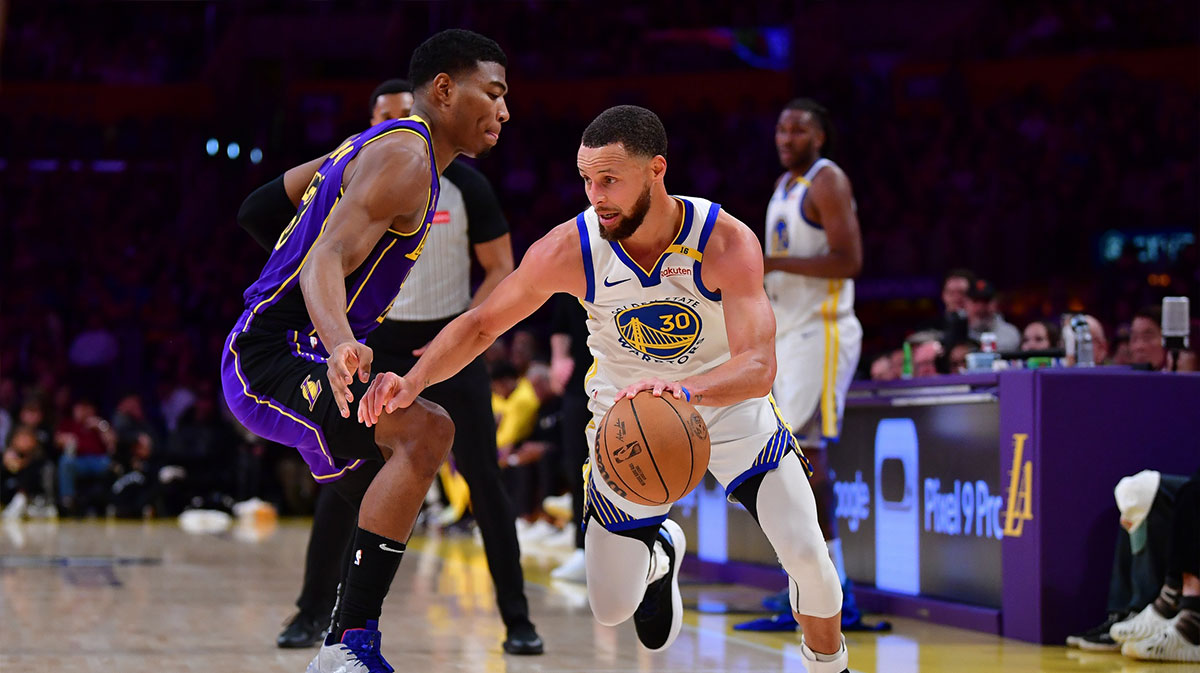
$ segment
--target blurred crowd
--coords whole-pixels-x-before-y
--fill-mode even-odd
[[[1146,371],[1171,372],[1197,372],[1197,356],[1194,350],[1180,349],[1176,353],[1164,346],[1161,304],[1147,304],[1134,311],[1129,321],[1107,326],[1092,314],[1070,313],[1029,321],[1019,328],[1005,319],[996,290],[992,283],[965,269],[954,269],[943,280],[941,299],[944,310],[939,319],[909,333],[901,347],[873,355],[867,362],[870,380],[883,381],[1005,369],[1011,367],[1096,366],[1118,365]],[[971,353],[996,353],[995,357],[977,364],[972,363]],[[1179,296],[1196,297],[1197,286],[1194,282]],[[1192,320],[1189,331],[1200,333],[1200,322]]]
[[[1159,344],[1160,320],[1151,308],[1165,296],[1187,296],[1197,306],[1200,271],[1195,244],[1148,262],[1131,245],[1111,263],[1097,258],[1097,237],[1109,230],[1193,231],[1200,218],[1200,105],[1195,82],[1155,77],[1113,64],[1081,69],[1061,90],[1032,85],[1015,92],[980,97],[967,82],[967,66],[988,59],[1036,59],[1071,54],[1195,45],[1193,3],[1157,0],[1152,11],[1118,2],[957,3],[924,28],[948,38],[899,44],[868,21],[845,38],[865,55],[808,79],[806,46],[795,38],[786,60],[797,90],[829,106],[836,129],[832,153],[853,182],[863,234],[864,268],[858,308],[865,334],[860,378],[892,378],[962,372],[985,332],[996,335],[998,351],[1062,348],[1064,317],[1088,313],[1096,362],[1182,370],[1194,367],[1194,355],[1168,358]],[[298,116],[335,113],[246,100],[217,111],[240,120],[262,116],[268,159],[261,165],[204,155],[209,130],[193,120],[155,117],[100,121],[68,104],[56,115],[3,114],[0,127],[0,446],[4,452],[0,502],[21,495],[28,513],[170,514],[188,506],[262,497],[293,513],[310,508],[313,487],[293,451],[253,438],[234,425],[216,394],[220,346],[264,257],[233,221],[237,206],[252,188],[311,156]],[[350,40],[307,58],[272,54],[247,63],[246,94],[271,76],[333,78],[361,70],[393,77],[408,59],[401,51],[447,20],[450,3],[405,3],[402,15],[369,2],[283,8],[267,3],[165,3],[149,13],[142,4],[26,3],[10,8],[0,72],[6,83],[201,84],[227,91],[214,73],[260,17],[338,19],[380,15],[390,41],[374,50]],[[778,1],[727,8],[689,4],[686,13],[666,2],[619,5],[608,22],[579,20],[580,3],[475,3],[455,8],[456,24],[482,29],[510,49],[512,76],[555,82],[601,75],[751,71],[747,55],[769,57],[774,33],[744,26],[777,26],[795,36],[813,30],[793,17],[794,3]],[[758,231],[779,169],[771,139],[783,91],[712,107],[683,102],[660,112],[669,133],[669,189],[712,198]],[[577,112],[527,109],[507,127],[497,151],[477,164],[491,179],[511,224],[517,256],[544,231],[587,207],[573,161],[581,130],[596,111],[627,98],[618,92]],[[548,374],[548,315],[541,311],[495,361],[499,400],[537,398],[533,429],[552,421],[555,377]],[[916,84],[897,75],[898,50],[949,65],[930,82]],[[554,451],[552,443],[522,448],[529,435],[502,443],[517,468]],[[554,470],[512,477],[549,496],[562,487]],[[923,290],[898,297],[871,292],[897,279],[927,279]],[[540,498],[528,496],[526,514],[537,519]]]

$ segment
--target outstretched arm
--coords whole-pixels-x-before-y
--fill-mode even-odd
[[[573,221],[558,226],[530,247],[517,269],[503,280],[484,302],[455,319],[436,336],[411,370],[403,377],[388,373],[376,378],[359,408],[359,419],[370,426],[384,413],[409,406],[426,387],[451,377],[477,357],[502,334],[535,311],[556,292],[566,292],[580,297],[587,291],[578,234]]]
[[[829,253],[808,257],[766,257],[765,271],[779,270],[806,276],[826,278],[853,278],[859,275],[862,265],[862,241],[851,186],[846,174],[834,165],[818,172],[809,193],[810,201],[816,211],[817,219],[827,234],[830,249]]]

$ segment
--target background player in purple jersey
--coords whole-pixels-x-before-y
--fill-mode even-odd
[[[245,293],[245,309],[227,340],[221,369],[226,401],[239,420],[255,434],[298,448],[318,481],[335,483],[339,492],[360,505],[352,559],[343,582],[335,623],[324,647],[309,666],[309,672],[373,673],[393,670],[381,656],[377,620],[425,492],[452,444],[453,424],[439,406],[423,401],[368,428],[350,417],[350,404],[363,395],[371,378],[372,350],[362,342],[383,318],[423,248],[436,207],[439,175],[458,154],[476,156],[493,147],[507,118],[504,52],[492,40],[466,30],[447,30],[428,39],[413,53],[410,76],[416,91],[412,118],[383,123],[348,139],[330,155],[288,171],[284,180],[290,194],[306,183],[296,215],[280,237],[260,277]]]

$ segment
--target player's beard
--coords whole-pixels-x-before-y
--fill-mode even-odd
[[[610,241],[621,241],[632,235],[643,223],[651,204],[651,188],[648,184],[643,193],[634,205],[632,211],[628,216],[622,215],[615,226],[608,228],[602,225],[599,232],[602,239]]]

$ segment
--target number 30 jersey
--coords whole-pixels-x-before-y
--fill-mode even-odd
[[[586,295],[580,300],[588,314],[588,347],[595,359],[585,381],[589,407],[597,421],[611,407],[619,390],[641,380],[655,377],[675,382],[713,369],[731,358],[720,293],[703,285],[701,273],[705,250],[720,209],[720,205],[694,197],[674,197],[684,208],[676,238],[651,269],[642,269],[618,242],[601,239],[599,221],[592,207],[576,217],[586,278]],[[777,429],[778,422],[768,397],[749,399],[728,407],[697,406],[709,427],[713,445]]]

